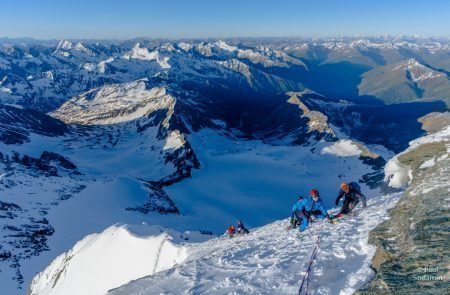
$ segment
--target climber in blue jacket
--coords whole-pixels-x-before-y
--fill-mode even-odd
[[[323,218],[331,219],[328,213],[325,205],[319,196],[319,192],[315,189],[311,189],[310,194],[311,198],[305,198],[300,202],[296,203],[294,206],[293,211],[301,212],[301,216],[302,220],[299,229],[300,232],[304,231],[308,227],[310,218],[313,216],[319,219],[325,219]]]
[[[297,202],[293,205],[292,210],[290,221],[290,227],[288,228],[295,228],[300,224],[302,217],[302,210],[301,212],[298,208],[303,200],[304,199],[303,196],[299,196]]]

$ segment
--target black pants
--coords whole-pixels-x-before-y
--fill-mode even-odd
[[[244,227],[238,227],[238,234],[242,235],[243,234],[247,234],[250,232]]]
[[[346,214],[350,213],[359,202],[359,200],[357,197],[356,199],[346,198],[343,203],[343,205],[340,211],[341,213]]]

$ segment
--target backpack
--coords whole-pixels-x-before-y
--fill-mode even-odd
[[[354,190],[359,193],[361,193],[361,188],[359,184],[355,182],[351,182],[350,184],[349,182],[349,186]]]

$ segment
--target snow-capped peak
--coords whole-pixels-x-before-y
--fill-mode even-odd
[[[58,45],[55,51],[56,52],[58,52],[60,50],[71,50],[74,46],[72,42],[67,40],[61,40]]]
[[[106,72],[107,64],[108,64],[114,61],[114,58],[113,57],[109,57],[109,58],[100,62],[99,63],[97,67],[98,67],[99,72],[104,73]]]
[[[140,43],[136,43],[134,47],[126,54],[122,58],[128,59],[132,59],[151,60],[156,60],[157,51],[149,52],[147,48],[143,47],[142,48]]]
[[[86,47],[80,42],[79,42],[74,46],[74,50],[76,50],[90,55],[94,55],[93,51]]]
[[[149,51],[146,47],[141,47],[141,43],[136,43],[135,45],[127,54],[123,55],[123,58],[128,59],[134,59],[152,61],[157,61],[160,66],[165,69],[171,68],[168,62],[169,61],[169,57],[164,57],[160,56],[160,54],[157,50],[150,52]]]
[[[239,49],[235,46],[231,46],[229,45],[224,41],[220,40],[218,41],[213,45],[215,45],[219,48],[223,50],[232,52],[237,50]]]
[[[68,40],[61,40],[58,45],[53,54],[59,54],[65,57],[69,57],[70,55],[69,51],[74,50],[90,55],[94,55],[93,51],[86,47],[80,42],[79,42],[75,44],[72,42]]]

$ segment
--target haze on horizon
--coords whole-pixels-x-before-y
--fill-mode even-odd
[[[176,39],[180,38],[275,37],[311,37],[316,38],[336,36],[370,36],[393,35],[449,36],[450,20],[450,1],[438,0],[421,1],[417,0],[369,0],[365,1],[351,0],[344,1],[326,0],[311,1],[293,0],[278,1],[270,0],[230,0],[225,3],[208,0],[153,0],[149,1],[141,0],[81,0],[74,2],[58,1],[54,0],[40,1],[27,0],[19,1],[5,0],[2,4],[0,15],[0,37],[16,38],[27,37],[38,39],[129,39],[137,37],[162,38]]]

